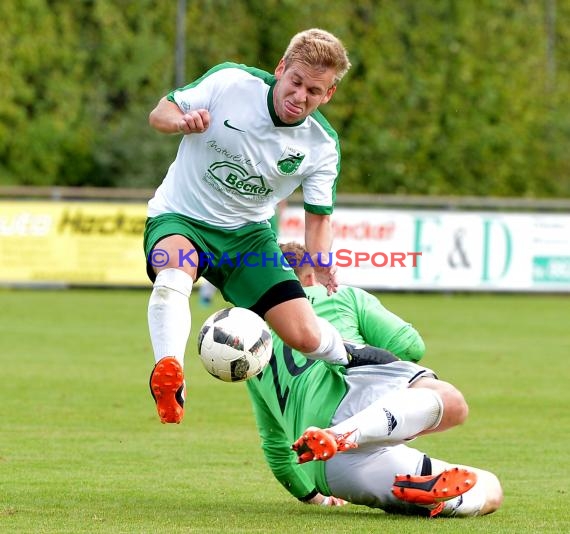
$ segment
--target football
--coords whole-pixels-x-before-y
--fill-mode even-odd
[[[206,319],[198,334],[198,353],[205,368],[211,375],[225,382],[240,382],[253,377],[260,373],[268,364],[272,353],[272,339],[270,331],[264,320],[256,314],[248,309],[236,307],[219,310]]]

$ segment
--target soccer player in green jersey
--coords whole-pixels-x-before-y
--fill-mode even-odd
[[[380,508],[388,512],[423,515],[468,516],[488,514],[496,510],[502,502],[502,488],[496,476],[485,470],[463,466],[455,467],[406,445],[409,440],[419,435],[446,430],[465,421],[468,411],[464,397],[454,386],[438,379],[433,371],[405,359],[414,359],[405,343],[397,342],[402,325],[389,314],[384,325],[380,315],[371,335],[400,347],[401,361],[385,350],[385,364],[344,367],[308,359],[285,344],[277,335],[273,334],[274,354],[267,369],[247,383],[266,459],[275,477],[296,499],[313,504],[337,505],[344,501]],[[367,342],[365,323],[366,311],[357,308],[363,304],[376,305],[367,299],[347,299],[344,306],[329,306],[329,299],[319,298],[320,290],[307,265],[299,269],[304,249],[296,244],[289,244],[282,247],[300,275],[315,311],[330,321],[346,340]],[[347,343],[349,350],[364,350]],[[343,293],[341,286],[335,297]]]
[[[419,361],[425,353],[425,345],[421,336],[413,326],[385,308],[375,296],[359,288],[350,286],[339,286],[334,294],[329,296],[325,287],[317,281],[314,268],[315,262],[304,246],[295,242],[280,244],[281,250],[296,274],[310,302],[318,315],[327,319],[334,318],[336,322],[343,325],[343,338],[356,343],[363,343],[388,350],[403,360]]]
[[[148,321],[155,362],[149,385],[162,423],[179,423],[183,416],[184,390],[184,354],[192,323],[188,300],[195,281],[202,276],[218,288],[228,302],[257,312],[290,346],[313,358],[346,365],[349,359],[339,334],[329,323],[315,315],[296,277],[284,262],[269,222],[279,202],[289,197],[296,188],[302,187],[305,213],[305,242],[311,254],[329,254],[332,243],[331,220],[340,166],[339,137],[318,109],[331,100],[340,81],[350,67],[346,49],[337,37],[322,29],[309,29],[293,37],[273,73],[235,63],[225,63],[215,66],[195,81],[164,96],[149,115],[150,126],[162,133],[182,136],[178,152],[163,181],[148,204],[148,216],[144,237],[147,271],[153,285],[148,307]],[[332,294],[338,285],[335,265],[319,265],[315,274]]]

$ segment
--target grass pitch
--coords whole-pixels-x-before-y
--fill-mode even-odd
[[[153,362],[146,324],[147,291],[95,290],[44,291],[4,290],[0,292],[0,352],[2,364],[0,455],[0,532],[5,533],[239,533],[405,533],[458,532],[513,533],[570,532],[569,502],[570,378],[567,359],[570,353],[570,300],[569,296],[383,295],[382,300],[386,306],[415,324],[429,347],[423,363],[463,390],[471,409],[468,423],[446,433],[420,438],[413,445],[438,458],[479,466],[496,472],[504,485],[505,503],[497,513],[481,518],[433,520],[392,516],[360,506],[326,509],[301,504],[289,496],[274,479],[264,463],[244,384],[221,384],[205,373],[195,355],[196,334],[205,316],[226,305],[219,297],[211,308],[201,308],[193,294],[193,331],[187,357],[188,401],[185,422],[175,426],[159,424],[147,383]]]

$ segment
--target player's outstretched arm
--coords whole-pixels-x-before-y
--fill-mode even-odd
[[[305,244],[313,262],[315,275],[319,283],[326,286],[329,295],[337,291],[338,285],[337,274],[337,267],[330,254],[332,243],[332,229],[330,216],[326,215],[319,215],[308,212],[305,212]]]
[[[375,296],[359,288],[350,288],[355,300],[355,310],[358,315],[359,326],[360,332],[367,344],[383,348],[393,353],[403,360],[418,362],[425,354],[425,344],[420,334],[412,325],[384,307]]]
[[[200,133],[204,132],[210,125],[210,116],[208,111],[204,109],[189,110],[185,113],[179,108],[177,104],[163,97],[149,115],[149,124],[155,129],[163,133],[171,134],[182,133],[180,134]]]

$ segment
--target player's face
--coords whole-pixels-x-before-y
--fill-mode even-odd
[[[283,58],[279,63],[275,71],[277,82],[274,88],[273,99],[274,108],[279,118],[286,124],[291,124],[301,121],[317,109],[319,105],[328,103],[336,90],[334,83],[335,73],[334,69],[317,69],[296,61],[286,67]]]

